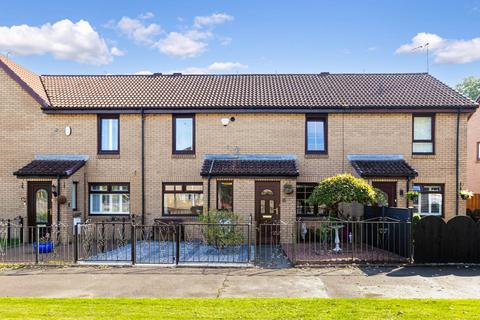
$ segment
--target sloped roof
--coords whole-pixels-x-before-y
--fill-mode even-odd
[[[204,160],[201,170],[201,176],[254,176],[264,176],[295,177],[299,175],[295,158],[291,157],[270,155],[265,156],[257,155],[241,155],[237,156],[227,155],[223,156],[218,155],[211,157],[207,156]]]
[[[0,67],[16,81],[23,88],[36,100],[43,106],[47,106],[49,104],[47,95],[40,78],[38,75],[24,68],[5,56],[0,54]]]
[[[413,168],[404,160],[350,160],[353,167],[361,177],[365,178],[370,177],[413,177],[418,175],[417,171]]]
[[[422,73],[400,74],[255,74],[233,75],[122,75],[88,76],[40,76],[53,108],[128,108],[213,109],[238,108],[255,110],[260,108],[284,109],[317,108],[379,108],[383,109],[410,108],[431,108],[476,107],[475,103],[428,74]]]
[[[87,162],[83,160],[34,160],[29,163],[14,173],[14,175],[22,177],[29,176],[43,176],[56,177],[54,176],[68,177],[72,175],[82,167]]]

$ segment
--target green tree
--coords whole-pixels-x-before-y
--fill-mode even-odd
[[[480,95],[480,78],[476,78],[476,77],[471,76],[466,78],[462,81],[462,82],[456,85],[456,90],[475,101]]]
[[[382,201],[383,197],[377,194],[375,190],[365,179],[357,178],[349,174],[340,174],[335,176],[324,179],[319,184],[314,190],[308,200],[312,204],[325,206],[327,212],[331,215],[339,216],[341,213],[339,209],[339,204],[343,202],[347,203],[356,202],[366,205],[373,205]]]

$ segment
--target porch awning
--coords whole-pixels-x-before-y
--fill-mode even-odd
[[[85,160],[33,160],[25,166],[13,173],[18,177],[59,177],[68,177],[72,175],[82,167],[83,167],[86,162]]]
[[[201,176],[205,177],[208,176],[260,176],[264,177],[268,176],[285,177],[295,177],[299,175],[296,163],[296,157],[288,155],[207,155],[204,160],[201,170]]]
[[[417,171],[406,162],[401,155],[351,155],[347,158],[351,161],[352,166],[360,176],[364,178],[373,177],[414,177],[418,175]]]

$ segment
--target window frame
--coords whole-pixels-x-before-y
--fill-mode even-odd
[[[222,210],[231,211],[227,209],[223,209],[219,208],[219,191],[221,184],[226,182],[232,184],[232,199],[231,212],[234,212],[234,180],[217,180],[216,183],[217,183],[216,196],[216,206],[217,210]]]
[[[73,181],[72,184],[72,192],[71,207],[72,211],[78,211],[78,188],[79,182],[77,181]]]
[[[414,186],[420,186],[421,188],[420,194],[440,194],[442,195],[441,214],[442,215],[432,214],[422,214],[419,209],[417,213],[422,216],[435,216],[444,218],[445,212],[444,210],[445,206],[445,184],[441,183],[414,183],[413,187]],[[435,192],[431,191],[423,192],[423,187],[425,186],[437,186],[441,187],[441,192]],[[419,201],[419,205],[421,205],[420,203]],[[413,201],[412,204],[414,203]]]
[[[162,216],[173,217],[197,217],[200,215],[198,214],[169,214],[165,213],[165,194],[182,194],[189,193],[200,194],[204,194],[203,186],[203,182],[163,182],[162,185]],[[181,191],[174,190],[172,191],[166,190],[166,186],[170,186],[168,185],[179,185],[183,186]],[[193,191],[187,190],[186,186],[191,186],[193,185],[198,186],[202,186],[202,191]],[[205,203],[205,198],[204,201]]]
[[[318,186],[318,183],[306,182],[297,182],[295,190],[295,213],[296,217],[300,218],[317,217],[321,217],[326,215],[320,213],[320,209],[318,205],[314,205],[314,214],[298,214],[298,198],[297,196],[298,192],[298,188],[300,185],[307,186],[315,187]]]
[[[304,136],[305,134],[305,154],[311,154],[324,155],[328,154],[328,115],[324,114],[306,114],[305,119],[305,131]],[[308,147],[308,122],[310,121],[322,121],[323,123],[324,145],[324,150],[309,150]]]
[[[435,114],[431,113],[415,113],[413,114],[412,115],[412,154],[415,155],[435,155]],[[431,139],[429,140],[422,139],[416,140],[415,137],[415,118],[417,117],[422,118],[422,117],[426,118],[427,117],[431,118]],[[431,143],[432,145],[432,151],[430,152],[414,152],[414,144],[417,143]]]
[[[93,183],[88,183],[88,215],[91,216],[123,216],[123,217],[131,215],[131,199],[130,195],[131,195],[130,183],[121,182],[115,183],[117,182],[97,182]],[[91,193],[96,194],[123,194],[128,193],[129,197],[129,210],[128,214],[126,213],[91,213]],[[122,191],[111,191],[112,186],[128,186],[128,192]],[[106,191],[92,191],[91,188],[93,186],[102,186],[104,185],[108,186]]]
[[[120,125],[120,116],[117,114],[102,114],[97,116],[97,153],[100,154],[109,154],[113,155],[120,154],[120,134],[121,130]],[[117,135],[118,139],[117,144],[117,150],[103,150],[102,147],[102,120],[104,120],[105,119],[116,119],[118,123]]]
[[[194,155],[196,152],[196,121],[195,114],[173,114],[172,117],[172,154],[187,155]],[[192,119],[192,150],[177,150],[176,147],[176,139],[177,141],[176,132],[176,120],[179,119]]]

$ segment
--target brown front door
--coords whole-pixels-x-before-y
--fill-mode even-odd
[[[50,226],[52,222],[51,205],[51,182],[28,182],[28,226],[31,227],[39,225],[42,226]]]
[[[255,181],[255,215],[257,226],[257,243],[264,244],[279,243],[280,237],[280,183],[277,181]]]
[[[381,190],[386,194],[388,201],[388,206],[391,207],[397,207],[397,198],[396,196],[397,192],[397,183],[395,182],[378,182],[374,181],[373,183],[372,181],[372,186]]]

